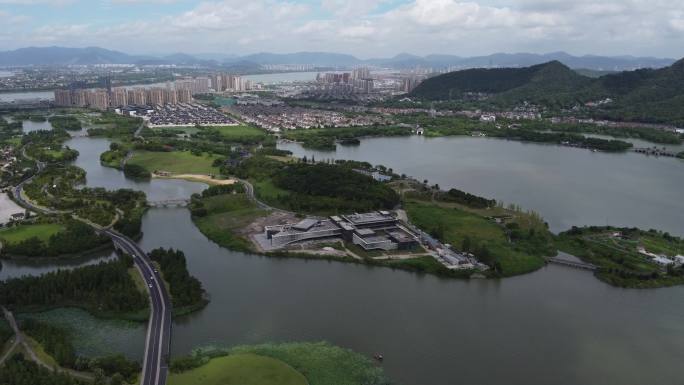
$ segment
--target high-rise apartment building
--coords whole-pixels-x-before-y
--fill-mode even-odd
[[[155,87],[148,90],[147,91],[147,98],[148,104],[155,105],[161,105],[165,104],[164,101],[165,88]]]
[[[362,93],[371,93],[373,90],[373,79],[365,78],[358,78],[360,79],[355,79],[353,80],[353,84],[355,91]]]
[[[360,67],[353,70],[351,74],[351,78],[352,80],[361,79],[369,79],[371,78],[370,71],[368,68],[364,67]]]
[[[177,102],[182,103],[187,103],[192,101],[192,95],[190,90],[188,89],[178,89],[177,91],[176,89],[177,98]]]
[[[110,100],[108,91],[105,89],[97,89],[86,92],[87,104],[88,107],[104,111],[109,107],[109,100]]]
[[[70,90],[55,90],[54,94],[55,98],[55,104],[58,106],[71,106],[72,104],[72,94]]]
[[[147,97],[146,90],[142,88],[135,88],[133,89],[128,91],[128,98],[129,104],[135,104],[133,105],[143,106],[148,104],[147,101]]]
[[[164,92],[164,103],[167,104],[177,104],[178,102],[177,90],[173,89],[165,89]]]
[[[115,107],[119,107],[128,105],[128,92],[123,88],[113,88],[110,95],[110,106]]]
[[[72,104],[73,106],[82,107],[86,107],[87,105],[87,91],[84,89],[77,89],[72,91]]]

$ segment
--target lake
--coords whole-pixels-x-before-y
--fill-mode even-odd
[[[30,101],[31,100],[47,100],[49,101],[54,100],[54,91],[29,91],[27,92],[18,92],[0,93],[0,102]]]
[[[252,81],[254,83],[275,84],[282,83],[301,82],[314,81],[319,72],[311,72],[290,72],[266,74],[262,74],[246,75],[242,76],[243,79]],[[327,72],[338,72],[336,71],[324,71]]]
[[[162,246],[184,250],[190,272],[202,281],[212,300],[204,310],[176,320],[172,330],[172,356],[185,354],[195,347],[211,344],[229,345],[275,341],[323,340],[367,354],[383,353],[385,371],[396,383],[406,385],[449,385],[453,384],[600,385],[618,383],[624,385],[669,385],[681,382],[680,364],[684,359],[684,287],[649,290],[618,289],[604,284],[585,271],[551,265],[535,273],[502,280],[452,280],[388,269],[323,261],[272,258],[229,251],[210,242],[194,227],[187,208],[150,209],[143,219],[142,247],[147,250]],[[682,175],[668,165],[683,166],[671,160],[594,153],[580,150],[483,139],[459,138],[439,139],[397,138],[364,140],[359,147],[341,149],[336,156],[358,156],[446,186],[453,185],[472,192],[486,191],[498,181],[499,188],[492,191],[509,195],[510,201],[532,208],[518,198],[558,191],[569,196],[567,205],[575,204],[575,195],[595,200],[596,207],[612,207],[613,198],[605,185],[614,183],[631,167],[634,179],[664,184],[663,179]],[[81,151],[76,164],[87,169],[88,186],[139,188],[156,197],[185,198],[204,186],[162,179],[142,183],[126,180],[119,171],[99,166],[99,154],[109,146],[106,139],[74,138],[66,144]],[[113,343],[132,357],[140,357],[145,343],[139,337],[123,345],[121,339],[141,334],[141,328],[109,333]],[[4,263],[3,277],[32,273],[31,267]],[[653,206],[643,187],[631,199],[645,207]],[[675,203],[669,216],[652,218],[661,227],[668,225],[667,218],[683,213]],[[604,177],[593,190],[586,186],[605,172]],[[35,273],[55,268],[54,264],[35,268]],[[583,214],[565,221],[587,220]],[[561,196],[549,201],[559,206]],[[573,175],[580,181],[563,181]],[[562,223],[561,214],[572,210],[555,212]],[[89,320],[87,330],[96,329]],[[576,162],[573,168],[562,162]],[[326,157],[316,152],[317,160]]]
[[[305,149],[298,143],[279,143],[279,148],[292,151],[298,157],[306,156],[317,160],[332,159],[346,159],[364,161],[393,168],[395,173],[403,173],[421,180],[427,179],[430,184],[439,184],[442,189],[456,188],[478,195],[521,206],[541,213],[554,232],[564,231],[572,226],[596,225],[636,226],[646,229],[655,228],[682,236],[684,232],[682,218],[684,214],[684,161],[678,159],[649,157],[635,153],[605,153],[567,147],[527,143],[490,138],[458,137],[428,138],[414,136],[406,137],[364,139],[359,146],[337,146],[337,152],[316,151]]]

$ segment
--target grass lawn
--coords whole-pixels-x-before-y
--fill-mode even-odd
[[[187,134],[189,135],[197,133],[199,130],[194,126],[172,126],[168,127],[155,127],[151,128],[152,130],[156,132],[157,131],[168,130],[177,132],[179,134]]]
[[[209,215],[202,217],[193,217],[193,221],[202,233],[210,239],[221,246],[234,250],[249,251],[252,247],[250,241],[241,236],[238,232],[243,229],[255,220],[258,216],[268,215],[265,211],[258,209],[252,201],[244,194],[226,194],[201,199]]]
[[[207,175],[214,174],[218,174],[219,169],[212,166],[213,161],[219,156],[204,153],[200,156],[194,155],[187,151],[158,152],[142,151],[137,151],[129,161],[130,164],[134,164],[142,166],[151,171],[164,171],[179,174],[203,174]]]
[[[168,379],[168,385],[308,385],[305,377],[290,366],[277,359],[248,353],[246,354],[236,354],[212,359],[206,365],[178,374],[171,374]]]
[[[230,350],[235,354],[242,354],[249,353],[271,357],[286,363],[305,376],[309,385],[358,385],[362,384],[385,385],[390,384],[381,368],[377,367],[370,359],[358,353],[323,342],[317,343],[299,343],[267,344],[252,346],[239,346]],[[170,385],[176,384],[170,381]]]
[[[277,207],[278,205],[278,196],[285,197],[290,193],[288,191],[280,188],[274,185],[271,179],[264,179],[258,181],[254,180],[250,180],[254,187],[256,196],[261,200],[267,203]]]
[[[501,275],[508,276],[527,273],[538,269],[544,265],[544,257],[524,252],[508,241],[506,234],[503,228],[484,217],[455,208],[447,208],[428,203],[406,202],[404,206],[412,223],[446,243],[453,245],[457,249],[461,249],[464,238],[469,237],[471,241],[471,248],[475,248],[479,245],[484,245],[499,264]]]
[[[12,243],[18,243],[32,237],[38,237],[42,242],[47,242],[51,236],[65,229],[65,227],[59,224],[33,224],[31,225],[21,225],[0,231],[0,238],[3,242]]]
[[[428,232],[439,232],[443,233],[443,240],[459,248],[462,243],[464,238],[467,236],[474,240],[479,240],[491,242],[506,242],[506,237],[504,231],[496,224],[489,220],[483,217],[457,209],[447,209],[435,205],[412,202],[406,202],[405,207],[411,221],[418,226]]]

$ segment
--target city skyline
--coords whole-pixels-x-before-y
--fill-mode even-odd
[[[639,0],[607,1],[600,4],[585,0],[571,2],[531,0],[502,1],[498,0],[373,0],[369,1],[309,0],[286,1],[256,0],[246,4],[235,0],[212,1],[166,0],[109,0],[94,2],[75,0],[0,0],[0,16],[6,23],[0,34],[0,51],[30,46],[97,46],[137,54],[166,54],[178,52],[193,54],[216,53],[242,55],[259,52],[279,53],[305,51],[344,52],[363,58],[395,55],[406,51],[419,55],[438,53],[466,56],[483,55],[495,52],[528,52],[537,53],[563,51],[573,54],[618,55],[628,54],[640,56],[684,57],[684,13],[678,0],[643,1]]]

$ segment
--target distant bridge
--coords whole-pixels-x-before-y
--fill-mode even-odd
[[[168,199],[170,200],[147,201],[147,205],[151,207],[186,207],[189,205],[190,201],[189,199]]]
[[[574,261],[557,257],[551,257],[546,260],[550,263],[586,270],[594,271],[599,268],[595,265],[588,263],[578,261]]]

